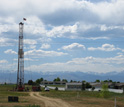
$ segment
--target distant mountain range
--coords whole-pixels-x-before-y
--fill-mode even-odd
[[[26,83],[27,81],[32,79],[34,81],[39,78],[43,77],[45,79],[49,81],[53,81],[55,78],[60,77],[62,79],[67,79],[69,81],[71,80],[80,81],[84,80],[89,82],[93,82],[97,79],[102,80],[108,80],[108,79],[110,80],[124,82],[124,71],[117,73],[119,72],[113,72],[102,74],[104,73],[100,74],[94,73],[93,72],[87,73],[76,71],[78,72],[67,72],[69,71],[65,72],[39,72],[41,73],[33,72],[25,71],[25,77],[24,75],[25,81]],[[0,73],[0,83],[4,83],[5,81],[11,83],[9,82],[14,83],[16,82],[17,75],[16,73],[4,72],[5,73],[1,72]]]

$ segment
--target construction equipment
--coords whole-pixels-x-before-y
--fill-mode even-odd
[[[32,91],[41,91],[41,90],[40,86],[32,86]]]

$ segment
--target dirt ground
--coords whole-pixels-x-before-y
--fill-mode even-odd
[[[93,98],[84,97],[80,97],[77,99],[74,98],[73,100],[72,98],[65,100],[67,99],[62,99],[64,100],[57,98],[47,97],[42,95],[42,91],[41,93],[39,92],[29,92],[29,95],[27,96],[20,96],[19,98],[19,102],[15,103],[12,103],[11,101],[11,103],[6,100],[8,100],[7,97],[5,97],[1,98],[0,105],[0,107],[11,107],[18,106],[16,107],[22,106],[20,107],[24,106],[25,107],[31,105],[40,105],[40,107],[114,107],[114,100],[107,99]],[[117,107],[124,107],[124,103],[119,101],[119,99],[117,99]]]
[[[31,92],[30,95],[32,97],[35,99],[36,99],[42,102],[43,104],[44,102],[44,106],[47,107],[73,107],[73,106],[66,102],[60,99],[51,98],[47,97],[41,96],[39,92]],[[42,104],[39,105],[42,106]]]
[[[60,99],[51,98],[47,97],[41,96],[39,92],[30,92],[29,95],[31,96],[25,96],[19,97],[19,102],[14,102],[16,103],[12,102],[8,102],[8,98],[6,97],[5,96],[1,102],[0,100],[0,107],[12,107],[17,106],[17,107],[21,106],[22,107],[22,106],[26,107],[27,104],[27,106],[32,105],[40,105],[40,107],[73,107],[73,106],[66,102]]]

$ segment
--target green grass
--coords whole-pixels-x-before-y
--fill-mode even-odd
[[[42,92],[41,94],[45,96],[51,97],[64,99],[69,100],[71,100],[72,98],[72,100],[77,98],[77,97],[84,98],[102,98],[100,96],[100,92],[96,92],[94,91],[95,92],[89,91],[58,91],[52,90],[49,92]],[[109,95],[110,96],[104,99],[107,99],[112,100],[116,97],[120,99],[120,101],[124,101],[124,94],[114,93],[110,92]],[[76,99],[78,100],[80,99]]]
[[[113,93],[111,92],[109,93],[109,97],[105,98],[100,97],[100,93],[102,92],[82,91],[59,91],[51,90],[48,92],[44,91],[44,88],[42,88],[41,94],[44,96],[55,98],[63,99],[64,100],[68,102],[76,102],[78,104],[85,104],[90,106],[91,105],[100,105],[105,103],[101,102],[103,100],[107,100],[109,102],[110,100],[110,102],[114,101],[115,97],[116,97],[118,102],[120,102],[124,104],[124,94]],[[27,92],[23,92],[9,91],[14,89],[12,88],[16,86],[17,85],[0,85],[0,103],[7,103],[9,104],[7,100],[8,100],[8,96],[19,96],[19,103],[27,104],[27,106],[22,105],[20,106],[18,104],[18,102],[16,106],[12,106],[15,107],[40,107],[39,105],[32,105],[30,104],[34,104],[36,103],[31,103],[24,97],[28,97],[29,95],[29,93]],[[27,86],[27,85],[25,86],[30,88],[28,89],[31,89],[31,86]],[[94,100],[90,100],[88,99],[96,99]],[[100,101],[96,101],[99,99],[100,99]],[[28,105],[29,104],[31,105]]]
[[[20,99],[20,97],[23,98],[25,96],[29,96],[29,93],[25,92],[21,92],[13,91],[13,89],[17,86],[15,85],[0,85],[0,103],[8,103],[8,96],[18,96],[19,98],[19,102],[22,103],[28,102],[26,100],[22,99]],[[18,102],[17,101],[17,103],[18,103]]]
[[[50,92],[41,92],[41,95],[53,98],[58,98],[63,100],[67,102],[72,102],[70,103],[75,104],[75,107],[77,106],[78,107],[77,105],[83,106],[85,107],[87,104],[87,107],[92,107],[90,106],[94,107],[98,106],[102,107],[104,106],[108,107],[112,107],[113,104],[114,106],[114,101],[116,96],[118,106],[116,107],[124,107],[124,94],[113,93],[109,93],[109,97],[106,98],[100,97],[100,92],[90,91],[92,92],[86,91],[60,91],[50,90]]]
[[[13,90],[16,86],[17,85],[0,85],[0,92],[3,91]]]
[[[29,95],[29,94],[25,92],[21,92],[11,91],[17,86],[15,85],[0,85],[0,96],[5,97],[6,96],[25,96]],[[1,98],[2,97],[0,97],[0,98]]]

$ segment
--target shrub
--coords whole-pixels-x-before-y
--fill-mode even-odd
[[[56,87],[55,89],[57,92],[58,88],[58,87]]]
[[[102,89],[100,93],[100,97],[105,98],[109,97],[109,93],[110,94],[108,90],[108,85],[107,84],[103,84],[102,87]]]

